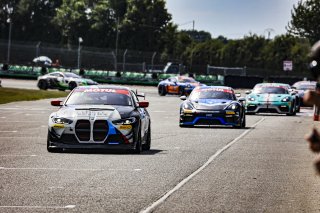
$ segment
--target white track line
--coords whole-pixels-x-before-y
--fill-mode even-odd
[[[203,170],[211,163],[221,154],[246,135],[251,131],[252,131],[252,128],[256,126],[260,123],[266,119],[264,118],[262,118],[249,129],[245,131],[239,136],[225,146],[219,150],[213,155],[208,159],[208,161],[203,164],[203,165],[190,175],[179,183],[172,189],[169,191],[159,199],[153,203],[145,209],[139,212],[142,213],[149,213],[151,212],[160,205],[170,196],[178,190],[195,176]]]
[[[0,206],[0,208],[21,208],[36,209],[72,209],[76,207],[76,205],[69,205],[65,206]]]

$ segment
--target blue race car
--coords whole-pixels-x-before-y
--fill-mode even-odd
[[[244,128],[246,125],[246,120],[244,103],[245,99],[243,98],[237,99],[233,89],[229,87],[219,86],[200,86],[202,87],[197,87],[193,90],[188,99],[184,95],[180,99],[185,101],[180,105],[180,119],[179,123],[180,127],[186,127],[198,125],[225,125],[232,126],[238,128]]]
[[[193,78],[184,76],[174,76],[176,77],[171,77],[160,82],[159,81],[158,88],[158,92],[160,96],[164,96],[167,94],[176,94],[181,96],[184,95],[189,95],[196,86],[202,86],[203,84],[194,80]]]

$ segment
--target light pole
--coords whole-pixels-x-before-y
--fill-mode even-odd
[[[125,61],[127,52],[128,49],[126,49],[123,55],[123,73],[125,70],[125,64],[126,62],[125,63],[126,59]]]
[[[117,62],[118,48],[119,31],[119,18],[117,18],[116,33],[116,37],[115,52],[115,71],[117,71]]]
[[[40,49],[41,41],[39,41],[36,46],[36,57],[38,57],[40,53]]]
[[[81,44],[83,41],[82,37],[79,37],[78,40],[78,69],[80,69],[81,62],[80,59],[81,48]]]
[[[151,67],[151,71],[153,72],[154,63],[154,59],[156,55],[157,52],[154,52],[152,56]]]
[[[9,13],[9,18],[7,19],[7,23],[9,23],[9,28],[8,43],[7,58],[7,63],[8,65],[10,61],[10,57],[11,43],[11,38],[12,24],[12,20],[11,15],[13,11],[13,8],[11,7],[7,7],[8,15]]]

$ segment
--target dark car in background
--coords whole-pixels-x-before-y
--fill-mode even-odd
[[[49,117],[48,126],[47,149],[50,152],[60,152],[64,149],[82,148],[83,149],[119,149],[132,150],[136,153],[140,153],[143,150],[149,150],[151,145],[151,123],[149,114],[146,109],[150,103],[146,101],[141,101],[137,98],[144,95],[138,95],[132,90],[126,87],[114,86],[99,86],[81,86],[74,89],[69,95],[64,102],[57,100],[50,102],[54,106],[60,106],[58,111],[52,113]]]
[[[183,96],[180,98],[185,101],[180,105],[180,118],[179,123],[180,127],[189,127],[199,125],[204,125],[208,126],[215,125],[219,125],[230,126],[238,128],[243,128],[246,126],[246,122],[245,107],[243,102],[246,100],[242,98],[237,99],[233,89],[231,87],[219,86],[201,86],[195,88],[192,92],[189,97]]]
[[[164,96],[167,94],[174,94],[182,96],[183,95],[189,95],[195,87],[204,85],[194,79],[195,78],[184,76],[173,76],[175,77],[171,77],[159,82],[158,87],[158,92],[160,96]]]
[[[40,89],[44,90],[51,89],[58,89],[63,91],[69,89],[71,90],[78,86],[91,85],[97,85],[98,83],[90,79],[83,78],[76,74],[71,72],[52,72],[38,77],[38,80],[37,85]]]

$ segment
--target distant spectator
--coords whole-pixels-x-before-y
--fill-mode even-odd
[[[79,74],[82,78],[85,74],[85,71],[82,67],[79,72]]]
[[[8,71],[9,67],[9,65],[7,64],[3,64],[2,69],[4,71]]]
[[[54,67],[60,67],[60,63],[59,59],[56,59],[54,63],[50,64]]]
[[[47,68],[44,66],[42,66],[41,71],[42,76],[43,75],[47,74]]]

